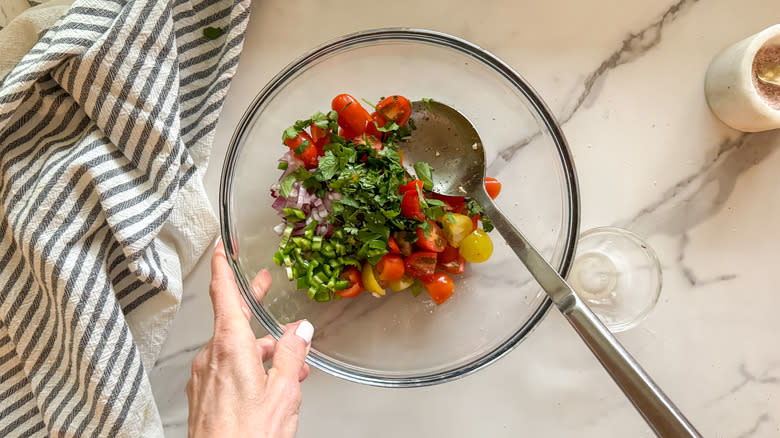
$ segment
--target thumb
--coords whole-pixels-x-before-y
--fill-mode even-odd
[[[300,401],[300,393],[299,378],[305,365],[305,358],[309,351],[314,329],[309,321],[304,320],[296,324],[290,325],[278,342],[274,353],[272,366],[268,373],[268,386],[269,394],[277,403],[290,404],[296,409]]]

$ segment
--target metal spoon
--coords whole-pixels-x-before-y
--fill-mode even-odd
[[[777,86],[780,86],[780,65],[764,65],[756,72],[758,79],[765,83]]]
[[[657,435],[665,437],[700,437],[699,433],[584,303],[554,268],[550,265],[496,206],[487,193],[483,182],[485,175],[485,156],[480,137],[471,123],[455,109],[438,102],[418,102],[413,102],[412,117],[417,129],[407,142],[401,144],[404,154],[404,162],[410,172],[415,161],[427,161],[435,170],[433,191],[444,195],[467,196],[477,201],[502,236],[612,377]]]

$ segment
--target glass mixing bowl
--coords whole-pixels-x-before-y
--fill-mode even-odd
[[[219,202],[223,241],[241,292],[254,315],[273,336],[280,337],[283,324],[305,318],[316,327],[308,362],[319,369],[351,381],[380,386],[407,387],[440,383],[472,373],[506,354],[531,332],[551,307],[551,302],[497,232],[491,233],[496,248],[490,261],[469,265],[464,275],[454,276],[455,292],[449,301],[437,307],[425,292],[416,297],[408,291],[388,294],[380,300],[365,292],[356,298],[319,303],[307,298],[272,260],[280,239],[272,228],[281,221],[271,206],[270,186],[278,180],[277,160],[287,149],[281,143],[282,131],[296,120],[307,118],[316,111],[328,111],[333,97],[343,92],[375,102],[382,96],[401,94],[415,101],[427,96],[458,109],[475,125],[483,141],[489,163],[504,165],[490,167],[489,174],[503,182],[503,190],[496,203],[565,277],[575,251],[579,221],[579,199],[576,176],[568,146],[558,124],[539,96],[514,70],[493,55],[467,41],[435,31],[408,29],[381,29],[352,34],[327,43],[301,56],[280,72],[261,90],[244,114],[231,141],[223,168]],[[251,279],[264,267],[272,273],[274,283],[261,304],[251,292]]]

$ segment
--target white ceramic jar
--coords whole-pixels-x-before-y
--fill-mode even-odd
[[[780,107],[772,104],[759,93],[755,83],[754,59],[761,48],[780,46],[780,24],[776,24],[725,49],[713,59],[706,74],[705,81],[705,92],[708,103],[712,111],[721,121],[735,129],[746,132],[756,132],[780,128]]]

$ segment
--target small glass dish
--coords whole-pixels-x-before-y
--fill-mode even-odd
[[[304,291],[298,291],[272,259],[280,239],[273,229],[280,221],[272,206],[269,187],[278,180],[277,159],[286,151],[281,142],[282,131],[296,120],[329,109],[332,97],[344,92],[371,101],[396,93],[417,101],[426,96],[449,104],[467,116],[478,130],[486,149],[488,164],[511,156],[511,160],[494,176],[504,183],[497,203],[562,275],[568,274],[578,236],[579,216],[579,193],[573,161],[562,131],[541,98],[513,69],[488,52],[464,40],[435,31],[411,29],[381,29],[351,34],[321,45],[289,64],[262,89],[244,114],[231,140],[222,173],[219,205],[223,240],[240,289],[254,315],[272,335],[280,337],[284,323],[306,318],[316,327],[308,362],[319,369],[351,381],[380,386],[400,387],[421,386],[448,381],[478,370],[510,351],[532,331],[552,305],[549,299],[497,233],[491,233],[496,250],[488,262],[468,266],[465,274],[455,277],[455,293],[449,301],[437,307],[425,292],[416,297],[410,292],[391,292],[379,300],[366,292],[356,298],[320,303],[310,300]],[[274,283],[261,304],[250,290],[251,279],[264,267],[272,273]]]

